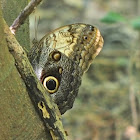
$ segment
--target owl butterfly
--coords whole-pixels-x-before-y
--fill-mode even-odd
[[[81,78],[83,74],[87,71],[94,58],[98,55],[102,48],[103,44],[103,39],[101,35],[99,30],[97,28],[90,25],[77,23],[78,24],[73,24],[61,27],[53,31],[46,35],[37,43],[36,42],[34,46],[30,53],[29,58],[33,67],[38,78],[42,83],[43,85],[50,94],[54,100],[58,107],[62,115],[63,114],[69,109],[72,108],[75,99],[78,93],[79,87],[81,83]]]

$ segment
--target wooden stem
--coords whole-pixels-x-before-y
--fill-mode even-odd
[[[13,34],[15,34],[15,33],[18,29],[24,22],[30,14],[34,11],[37,6],[38,4],[39,6],[39,3],[43,0],[31,0],[31,1],[24,9],[14,21],[12,25],[11,24],[10,29]]]

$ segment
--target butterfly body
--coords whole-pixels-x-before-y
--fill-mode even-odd
[[[69,109],[72,108],[75,99],[78,93],[78,90],[81,83],[81,78],[83,74],[89,67],[91,63],[96,56],[100,51],[102,47],[103,43],[103,40],[98,29],[90,25],[82,24],[77,23],[79,24],[73,24],[59,28],[48,34],[43,37],[39,42],[32,50],[29,56],[29,58],[33,67],[38,78],[51,95],[54,100],[58,106],[59,109],[62,115],[64,113]]]

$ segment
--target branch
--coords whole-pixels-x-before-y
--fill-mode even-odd
[[[18,29],[24,22],[30,14],[34,11],[37,6],[38,4],[39,6],[39,3],[43,0],[31,0],[31,1],[24,9],[15,20],[11,26],[10,27],[11,32],[14,34],[15,34],[15,33]]]
[[[19,44],[15,38],[11,33],[8,26],[7,27],[5,23],[5,28],[4,30],[7,43],[9,50],[13,56],[14,57],[16,66],[25,84],[28,91],[30,97],[34,105],[34,106],[38,113],[40,117],[43,121],[45,126],[49,131],[52,138],[52,140],[67,140],[66,135],[63,129],[62,123],[60,120],[60,116],[61,116],[56,104],[55,105],[47,92],[46,94],[46,91],[38,80],[30,63],[25,52]]]

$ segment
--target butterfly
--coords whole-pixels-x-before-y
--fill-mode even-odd
[[[73,106],[74,101],[78,93],[79,88],[81,84],[81,80],[82,76],[88,69],[90,65],[94,59],[99,53],[101,50],[103,46],[103,42],[104,42],[100,32],[97,28],[91,25],[81,23],[77,23],[75,24],[67,25],[59,28],[45,35],[39,42],[35,43],[29,55],[29,59],[38,78],[40,80],[44,87],[50,94],[57,105],[59,109],[61,114],[64,114],[67,110],[72,108]]]

